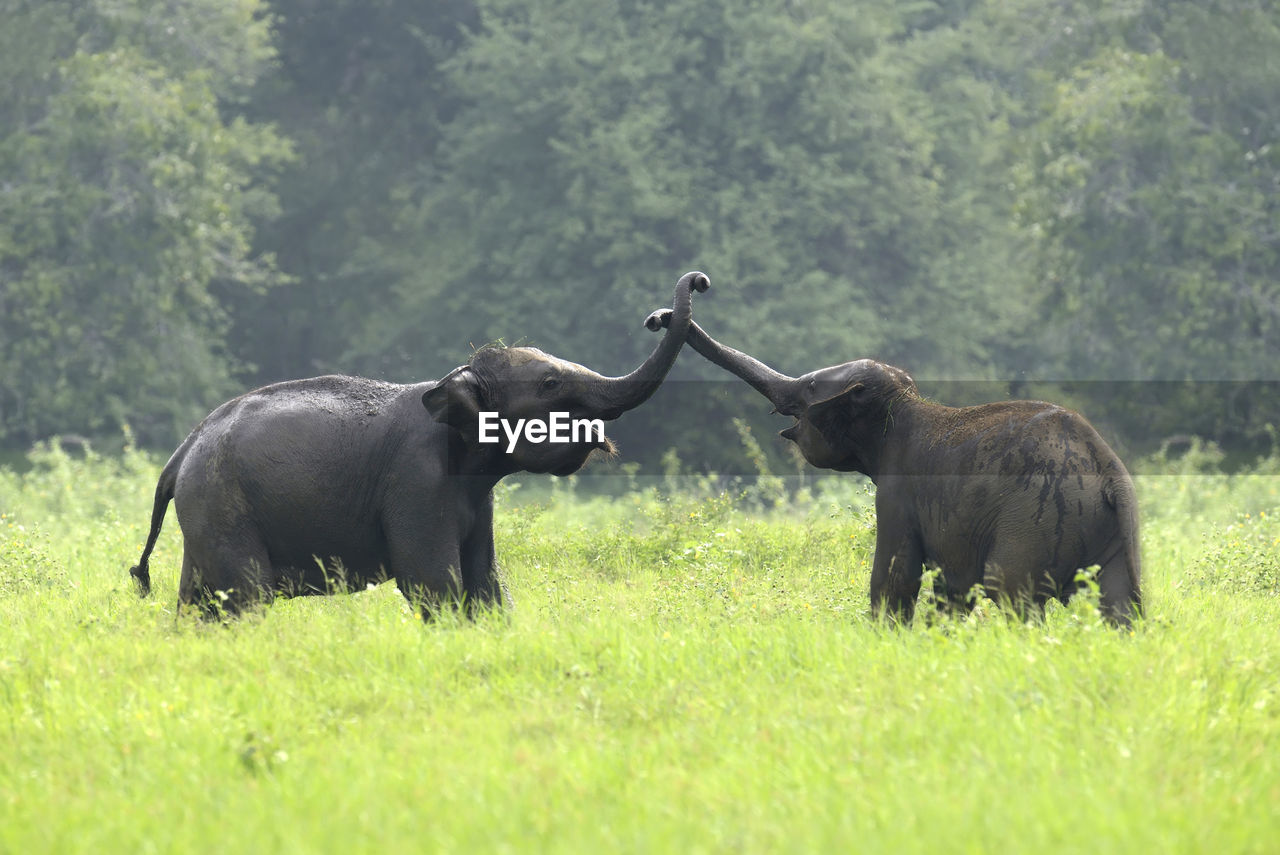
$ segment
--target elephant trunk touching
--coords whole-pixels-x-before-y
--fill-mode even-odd
[[[693,271],[682,276],[676,285],[668,332],[646,360],[632,372],[622,376],[601,378],[596,385],[597,397],[588,407],[604,420],[616,419],[623,413],[640,405],[654,394],[665,378],[685,341],[692,314],[691,291],[705,292],[710,286],[709,278],[703,272]]]
[[[697,324],[690,320],[686,334],[686,343],[708,360],[745,381],[770,401],[778,412],[787,415],[797,415],[797,409],[793,399],[796,379],[778,372],[751,356],[715,341]],[[652,313],[645,321],[646,327],[654,331],[670,324],[674,327],[675,320],[669,310],[663,309]]]

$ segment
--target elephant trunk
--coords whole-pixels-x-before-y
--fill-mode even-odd
[[[693,271],[682,276],[676,286],[668,331],[646,360],[632,372],[623,376],[602,378],[595,384],[594,399],[588,406],[600,418],[606,420],[616,419],[623,413],[640,405],[654,394],[665,378],[685,341],[692,315],[692,291],[705,292],[710,286],[709,278],[703,272]]]
[[[686,343],[708,360],[745,381],[772,403],[777,412],[787,415],[796,415],[798,411],[794,398],[796,379],[776,371],[753,357],[715,341],[696,323],[690,320],[686,334]],[[645,321],[646,327],[655,331],[669,324],[674,328],[676,318],[666,309],[653,312]]]

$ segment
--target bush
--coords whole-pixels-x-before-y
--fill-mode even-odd
[[[1223,527],[1215,527],[1206,538],[1206,549],[1195,561],[1186,580],[1187,585],[1220,589],[1223,593],[1280,596],[1280,510],[1243,514],[1234,522]]]
[[[0,512],[0,598],[6,598],[68,586],[69,582],[65,567],[50,555],[48,537],[38,526],[17,522],[6,513]]]

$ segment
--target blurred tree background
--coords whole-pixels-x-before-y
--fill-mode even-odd
[[[146,445],[170,447],[215,404],[252,385],[329,371],[409,382],[442,375],[486,341],[528,342],[610,374],[630,370],[655,343],[639,324],[689,268],[708,272],[714,291],[695,301],[695,317],[715,336],[792,374],[866,355],[909,368],[925,392],[949,404],[1012,396],[1050,397],[1077,406],[1129,453],[1151,450],[1169,437],[1199,435],[1247,453],[1280,421],[1280,11],[1271,0],[765,0],[437,0],[0,0],[0,444],[17,449],[56,432],[116,437],[126,422]],[[783,425],[751,391],[689,354],[657,397],[613,429],[626,458],[653,470],[670,447],[693,469],[748,467],[731,419],[745,415],[761,437]],[[762,442],[780,463],[782,442]]]

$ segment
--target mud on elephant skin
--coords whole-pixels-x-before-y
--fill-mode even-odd
[[[1132,480],[1118,457],[1082,415],[1047,402],[1011,401],[956,408],[922,399],[912,378],[904,370],[865,358],[794,377],[784,375],[746,354],[718,343],[691,321],[685,342],[701,355],[750,384],[773,404],[776,412],[796,420],[779,434],[794,443],[814,467],[865,473],[876,485],[877,538],[870,587],[872,609],[910,620],[926,564],[940,569],[934,584],[942,603],[965,608],[969,589],[980,584],[989,597],[1010,602],[1015,608],[1042,607],[1051,597],[1066,602],[1078,587],[1078,571],[1097,565],[1101,611],[1111,622],[1126,626],[1141,610],[1137,503]],[[657,310],[645,321],[654,331],[672,324],[671,310]]]
[[[518,470],[570,475],[594,453],[613,451],[607,438],[585,432],[566,442],[540,442],[526,433],[513,444],[480,442],[479,416],[483,411],[508,419],[548,419],[553,411],[577,419],[609,421],[646,401],[659,388],[683,344],[691,314],[691,291],[709,288],[706,275],[691,271],[676,283],[671,329],[641,365],[627,375],[612,378],[530,347],[486,347],[441,380],[402,385],[346,376],[327,376],[275,384],[248,393],[218,407],[191,432],[165,465],[156,488],[149,535],[139,562],[131,571],[143,596],[150,592],[149,560],[172,499],[185,540],[178,599],[200,605],[206,613],[231,612],[278,595],[324,594],[336,590],[357,590],[393,577],[409,601],[428,612],[433,602],[462,599],[468,609],[507,601],[494,554],[492,489],[501,478]]]

